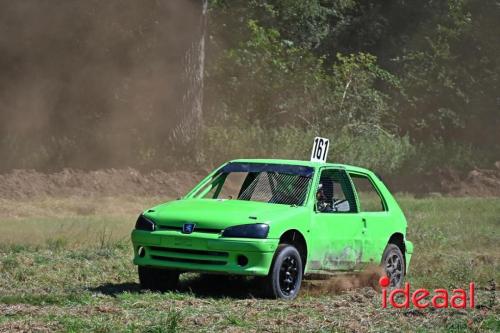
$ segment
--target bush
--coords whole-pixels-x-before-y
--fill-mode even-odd
[[[420,143],[416,148],[415,153],[414,164],[415,172],[423,172],[438,168],[446,168],[461,171],[468,171],[480,165],[488,165],[487,157],[487,152],[481,150],[473,147],[469,144],[451,143],[446,143],[441,140],[435,140],[429,144]]]
[[[266,129],[258,124],[254,125],[246,124],[246,126],[225,126],[219,125],[204,128],[203,137],[203,162],[215,166],[227,160],[239,158],[279,158],[305,160],[309,159],[314,137],[320,135],[331,139],[328,160],[337,163],[342,163],[358,165],[377,170],[383,170],[385,174],[395,172],[408,158],[414,154],[414,148],[410,143],[407,137],[400,138],[380,130],[376,131],[357,131],[343,130],[338,133],[332,132],[326,132],[322,133],[312,129],[303,129],[296,127],[286,126],[270,129]]]

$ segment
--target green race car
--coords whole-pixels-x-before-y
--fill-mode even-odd
[[[162,291],[175,289],[181,272],[199,272],[204,273],[261,276],[265,282],[263,286],[271,297],[291,299],[297,297],[304,274],[330,274],[334,272],[359,270],[371,263],[383,265],[393,287],[400,287],[407,271],[414,245],[405,238],[407,225],[404,214],[383,182],[371,171],[354,166],[306,161],[245,159],[230,161],[211,173],[181,199],[165,203],[147,210],[139,216],[132,234],[134,262],[138,267],[140,284],[143,288]]]

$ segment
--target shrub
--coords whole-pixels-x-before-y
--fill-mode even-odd
[[[318,132],[312,129],[303,129],[296,127],[286,126],[270,129],[266,129],[258,124],[252,125],[247,123],[247,126],[217,126],[205,127],[203,135],[203,161],[213,166],[228,160],[239,158],[278,158],[308,160],[312,146],[313,138],[319,134],[330,139],[329,160],[336,163],[343,163],[359,165],[372,169],[379,170],[383,169],[386,174],[396,171],[408,157],[414,153],[414,148],[406,137],[401,138],[380,130],[375,131],[357,132],[350,131],[346,129],[339,132]]]

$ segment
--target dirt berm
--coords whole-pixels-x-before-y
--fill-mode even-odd
[[[141,173],[136,170],[130,169],[111,169],[92,171],[84,171],[69,169],[49,174],[42,173],[32,170],[17,170],[4,174],[0,174],[0,198],[9,199],[18,199],[45,196],[57,197],[72,196],[113,196],[122,195],[145,196],[163,196],[171,198],[182,196],[198,182],[202,179],[204,175],[185,172],[166,172],[158,170],[147,173]]]
[[[492,197],[490,196],[500,197],[500,162],[495,162],[496,169],[475,169],[461,177],[458,175],[451,172],[448,172],[440,177],[441,192],[448,195],[459,196]]]
[[[168,172],[159,170],[143,173],[131,168],[125,169],[107,169],[92,171],[85,171],[70,169],[48,174],[30,170],[14,170],[5,174],[0,174],[0,198],[7,199],[19,199],[46,196],[54,197],[77,196],[120,196],[124,195],[141,196],[163,196],[167,198],[174,198],[182,196],[207,174],[207,171],[196,173],[182,171]],[[492,170],[475,169],[464,175],[442,170],[428,179],[433,179],[432,183],[426,183],[426,188],[414,188],[415,192],[406,188],[405,184],[390,184],[393,192],[403,191],[417,193],[427,193],[438,192],[445,195],[458,196],[500,196],[500,167]]]

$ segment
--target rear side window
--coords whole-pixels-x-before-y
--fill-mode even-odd
[[[376,189],[371,181],[367,176],[356,174],[349,174],[351,178],[354,185],[356,191],[358,195],[360,207],[359,207],[361,212],[376,212],[385,211],[385,205],[383,200]]]

